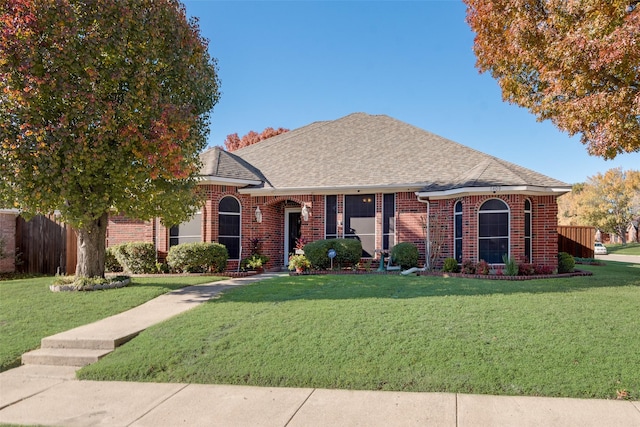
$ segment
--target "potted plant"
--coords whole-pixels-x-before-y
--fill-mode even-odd
[[[289,259],[288,269],[292,271],[295,270],[298,274],[303,272],[311,267],[311,264],[304,254],[297,254],[295,255],[291,255]]]

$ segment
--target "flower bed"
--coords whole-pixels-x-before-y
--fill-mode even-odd
[[[115,278],[98,280],[92,279],[83,279],[71,281],[72,280],[61,279],[50,286],[50,290],[53,292],[88,291],[113,289],[120,288],[127,286],[131,283],[131,277],[120,276]]]
[[[469,278],[492,280],[522,281],[527,280],[545,279],[569,277],[588,276],[594,275],[590,271],[576,270],[571,273],[536,275],[522,275],[510,276],[494,274],[475,274],[455,273],[439,271],[418,271],[415,275],[422,276],[446,277]],[[372,275],[399,275],[401,271],[382,271],[372,270],[368,271],[364,270],[308,270],[303,272],[290,272],[289,276],[318,275],[359,275],[363,274]]]
[[[591,276],[594,274],[590,271],[576,270],[570,273],[552,274],[528,275],[518,275],[512,276],[492,274],[468,274],[462,273],[440,272],[418,272],[418,275],[423,276],[459,277],[460,278],[472,278],[492,280],[501,280],[518,281],[555,278],[585,276]]]
[[[397,270],[393,271],[364,270],[359,270],[346,269],[342,270],[308,270],[301,272],[290,271],[289,276],[312,275],[361,275],[365,274],[370,275],[397,275],[401,272]]]

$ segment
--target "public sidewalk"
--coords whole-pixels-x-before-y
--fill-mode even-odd
[[[447,393],[421,393],[279,388],[215,385],[80,381],[75,379],[76,366],[24,365],[0,374],[0,424],[75,426],[282,426],[595,426],[640,426],[640,402],[605,400],[471,395]],[[206,285],[192,286],[175,291],[121,314],[53,336],[62,342],[114,340],[116,346],[153,324],[187,310],[215,296],[224,289],[271,277],[278,274],[267,274],[241,279],[231,279]]]

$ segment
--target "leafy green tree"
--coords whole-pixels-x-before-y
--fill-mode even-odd
[[[623,244],[626,244],[626,231],[631,221],[640,216],[640,171],[624,171],[620,168],[614,168],[607,171],[604,175],[598,174],[588,179],[584,186],[580,196],[578,212],[580,216],[587,224],[592,225],[605,232],[615,234],[621,237]]]
[[[578,133],[591,154],[610,159],[621,153],[640,151],[640,30],[640,8],[637,0],[585,0],[577,1],[555,0],[464,0],[467,5],[467,20],[476,35],[474,45],[478,68],[497,79],[502,90],[503,99],[529,109],[540,120],[550,119],[559,129],[573,135]]]
[[[31,214],[59,211],[64,219],[78,230],[78,276],[104,276],[106,221],[111,210],[142,220],[160,216],[166,224],[180,223],[193,213],[200,200],[196,190],[200,151],[205,147],[210,112],[219,99],[216,61],[208,53],[208,42],[201,36],[197,20],[187,18],[184,7],[178,0],[0,0],[0,200]]]

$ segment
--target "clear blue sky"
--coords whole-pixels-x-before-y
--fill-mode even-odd
[[[420,1],[250,1],[183,0],[188,14],[199,18],[202,35],[210,40],[209,53],[218,60],[222,97],[213,110],[209,146],[221,145],[228,134],[237,133],[241,136],[252,130],[259,132],[268,127],[294,129],[316,121],[333,120],[354,112],[387,115],[486,153],[537,171],[570,184],[584,181],[589,177],[615,167],[640,170],[640,153],[620,155],[610,162],[588,155],[578,137],[570,138],[548,122],[540,123],[525,109],[503,102],[498,85],[488,74],[478,74],[472,49],[473,35],[465,21],[465,7],[461,0]]]

